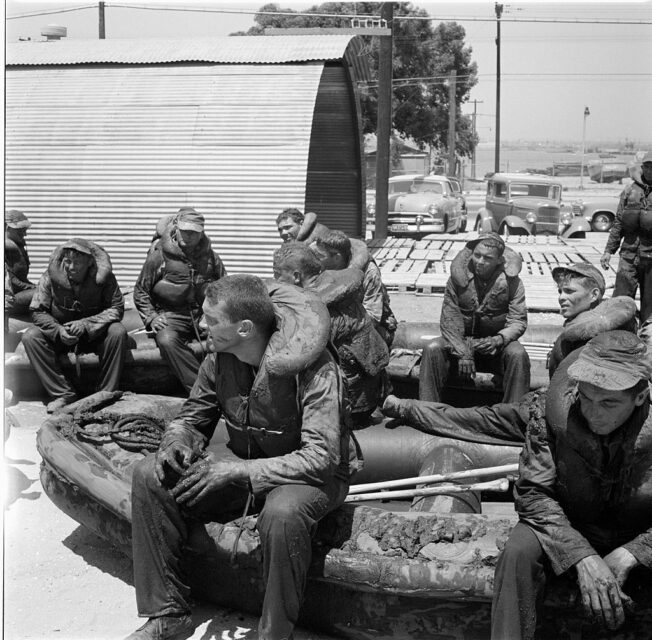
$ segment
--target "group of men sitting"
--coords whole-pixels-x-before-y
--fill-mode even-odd
[[[515,492],[520,523],[513,531],[497,567],[492,624],[493,638],[533,638],[536,622],[534,610],[547,574],[575,570],[585,608],[612,629],[623,624],[628,596],[621,590],[632,569],[652,568],[652,421],[648,383],[652,375],[652,354],[635,332],[636,305],[629,297],[602,301],[606,286],[600,271],[584,262],[554,269],[564,326],[550,356],[551,390],[530,395],[530,360],[519,340],[528,325],[520,258],[494,233],[469,241],[452,263],[441,314],[441,336],[423,349],[418,400],[401,400],[389,394],[385,372],[396,324],[378,269],[363,244],[292,209],[281,212],[276,223],[284,244],[273,254],[274,284],[249,275],[229,276],[204,231],[204,217],[189,207],[160,223],[134,290],[134,301],[146,328],[151,331],[163,357],[190,395],[166,433],[157,453],[137,464],[133,481],[134,576],[139,614],[149,619],[130,640],[185,638],[193,628],[182,560],[192,523],[212,521],[241,510],[258,512],[266,590],[258,637],[266,639],[290,638],[298,615],[311,555],[310,539],[317,521],[342,504],[360,460],[352,429],[366,427],[380,404],[384,414],[426,432],[488,443],[523,442],[521,465]],[[76,393],[60,367],[57,354],[69,350],[98,352],[101,361],[100,388],[117,390],[128,338],[121,322],[125,305],[106,252],[94,243],[77,237],[56,248],[29,305],[34,325],[22,338],[28,358],[52,398],[47,411],[55,411],[76,400]],[[442,389],[451,375],[471,380],[479,371],[492,372],[504,387],[503,404],[459,410],[440,403]],[[317,301],[328,310],[328,347],[315,350],[300,321],[290,325],[282,320],[290,308],[300,317],[320,309]],[[205,450],[220,417],[225,418],[233,457],[219,460]],[[19,257],[25,262],[24,231],[30,225],[23,213],[9,211],[4,238],[24,247]],[[280,374],[276,359],[294,339],[314,355]],[[210,335],[211,351],[201,361],[189,344]],[[9,264],[10,279],[28,273]],[[295,326],[296,335],[278,337]]]

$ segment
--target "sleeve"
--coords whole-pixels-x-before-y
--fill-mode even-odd
[[[40,278],[30,305],[30,309],[35,326],[37,326],[49,340],[54,341],[58,338],[60,330],[62,325],[51,315],[52,301],[52,289],[50,277],[47,271]]]
[[[453,354],[459,358],[465,358],[469,359],[473,358],[473,353],[470,349],[465,338],[464,320],[459,305],[459,299],[455,286],[449,277],[445,290],[440,319],[440,328],[441,334],[448,344]]]
[[[504,328],[497,333],[503,337],[505,346],[511,342],[518,340],[525,332],[527,328],[527,307],[524,286],[520,278],[515,278],[516,282],[515,286],[508,281],[510,293],[508,303],[508,310]]]
[[[363,305],[368,314],[375,322],[379,323],[382,321],[383,309],[383,301],[382,280],[380,271],[378,267],[374,262],[370,261],[364,272],[363,285],[364,292],[363,301]]]
[[[95,339],[100,332],[108,325],[114,322],[118,322],[124,317],[124,299],[114,274],[110,272],[102,289],[102,299],[103,311],[97,314],[84,318],[84,323],[90,340]]]
[[[515,505],[520,521],[531,527],[549,559],[556,575],[560,575],[585,557],[598,553],[583,536],[574,528],[555,496],[555,487],[557,472],[554,455],[554,437],[545,420],[545,409],[541,409],[542,402],[535,405],[528,422],[524,448],[521,453],[519,464],[519,477],[515,486]]]
[[[477,443],[497,445],[522,445],[528,417],[527,400],[520,403],[503,403],[490,406],[482,406],[466,408],[456,408],[443,403],[414,400],[401,400],[399,409],[400,417],[410,426],[428,434]]]
[[[197,377],[189,396],[184,403],[176,417],[170,423],[166,429],[187,429],[203,436],[207,444],[210,440],[222,413],[221,407],[217,399],[215,379],[216,361],[216,355],[212,352],[203,361],[199,369]]]
[[[615,218],[606,243],[604,253],[614,254],[618,251],[621,241],[623,233],[622,224],[622,217],[625,203],[627,198],[628,188],[625,188],[621,194]]]
[[[228,275],[225,267],[219,255],[215,252],[213,252],[214,256],[215,265],[215,269],[214,278],[216,279],[220,279]]]
[[[302,422],[300,447],[296,450],[282,456],[247,461],[250,480],[255,495],[268,492],[275,487],[284,484],[305,484],[315,486],[322,486],[332,477],[336,475],[340,462],[342,427],[342,389],[339,371],[333,360],[322,358],[320,366],[312,367],[298,376],[298,399]]]
[[[146,329],[149,329],[152,321],[158,314],[151,298],[151,293],[154,286],[161,277],[161,267],[163,263],[162,257],[159,250],[153,249],[148,255],[134,287],[133,297],[135,305]]]
[[[652,569],[652,528],[640,534],[630,542],[621,546],[630,551],[642,566]]]

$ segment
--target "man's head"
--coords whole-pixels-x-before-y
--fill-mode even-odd
[[[351,243],[349,238],[342,231],[336,230],[331,230],[324,236],[316,239],[314,245],[313,249],[324,270],[340,270],[348,267],[351,259]]]
[[[577,358],[568,369],[568,375],[578,382],[580,409],[587,422],[589,429],[600,436],[608,435],[624,424],[637,406],[649,401],[649,382],[652,377],[652,357],[643,341],[631,332],[618,330],[601,333],[587,343]]]
[[[300,242],[293,241],[284,243],[281,247],[274,252],[273,265],[274,278],[280,282],[302,286],[306,279],[319,275],[322,269],[321,264],[313,250],[308,246]]]
[[[493,232],[481,234],[478,238],[467,242],[466,247],[472,250],[471,262],[472,270],[480,279],[485,280],[489,279],[497,269],[504,264],[504,260],[503,255],[505,247],[504,242],[500,236]]]
[[[304,220],[304,214],[299,210],[295,208],[286,208],[278,215],[276,221],[278,232],[284,243],[297,239],[300,228]]]
[[[83,282],[87,275],[89,270],[94,263],[94,259],[91,250],[90,245],[77,239],[72,239],[64,244],[62,248],[62,253],[61,264],[69,280],[74,283],[79,283]]]
[[[178,242],[182,249],[193,250],[200,242],[204,231],[205,221],[204,216],[191,207],[184,207],[178,210],[176,220],[176,224],[178,231]]]
[[[641,164],[642,174],[645,180],[648,184],[652,184],[652,152],[647,152],[642,159]]]
[[[5,231],[9,238],[18,244],[22,244],[26,235],[27,229],[31,228],[31,223],[22,211],[13,209],[6,212],[5,219]]]
[[[560,314],[567,319],[572,319],[581,313],[594,307],[601,302],[605,291],[605,281],[603,276],[597,268],[587,263],[572,263],[565,266],[553,268],[552,276],[558,287]]]
[[[215,351],[220,352],[233,353],[238,357],[255,343],[262,343],[266,344],[275,327],[275,312],[266,286],[260,278],[246,274],[238,274],[222,278],[209,284],[207,288],[203,309],[206,324],[210,332]]]

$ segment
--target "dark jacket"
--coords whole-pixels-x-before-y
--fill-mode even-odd
[[[146,328],[149,328],[153,319],[162,312],[172,311],[200,316],[207,284],[226,275],[226,271],[220,257],[212,250],[210,239],[204,235],[198,246],[187,255],[178,244],[176,226],[174,225],[164,231],[163,236],[149,252],[134,289],[134,302]]]
[[[520,338],[527,328],[527,311],[524,286],[518,275],[520,268],[520,257],[508,248],[505,251],[505,266],[496,269],[482,301],[479,300],[471,260],[471,249],[464,248],[456,257],[451,265],[451,274],[446,286],[440,320],[441,333],[455,356],[469,359],[473,358],[473,351],[467,338],[478,338],[501,335],[505,345]]]
[[[326,271],[319,275],[310,289],[316,292],[327,306],[331,317],[331,341],[338,353],[345,380],[352,412],[372,411],[380,402],[382,390],[382,372],[389,362],[389,353],[387,345],[375,329],[371,320],[362,305],[362,271],[350,268],[338,271]]]
[[[516,505],[520,520],[532,528],[557,574],[564,572],[586,556],[597,553],[603,555],[620,546],[630,551],[642,565],[652,569],[652,418],[649,398],[641,407],[637,407],[626,423],[608,436],[599,436],[589,429],[580,411],[576,385],[566,375],[567,368],[579,354],[579,350],[564,360],[555,374],[548,392],[531,408],[524,448],[521,454],[519,476],[515,489]]]
[[[5,269],[8,277],[8,283],[11,289],[11,293],[15,294],[21,291],[34,288],[35,286],[28,278],[30,263],[29,257],[26,248],[24,244],[18,244],[9,238],[5,233],[4,254]]]
[[[70,321],[83,319],[89,342],[99,338],[106,330],[109,324],[120,321],[124,314],[124,299],[115,277],[112,272],[107,254],[97,245],[88,241],[77,240],[92,245],[94,251],[93,262],[83,282],[74,285],[69,281],[61,263],[62,257],[62,247],[56,248],[51,257],[48,268],[39,281],[30,306],[34,323],[53,342],[58,336],[61,326]],[[98,256],[101,256],[102,267],[98,269]]]
[[[647,184],[641,174],[640,169],[634,174],[632,184],[627,186],[621,194],[618,209],[605,248],[605,253],[615,254],[620,249],[621,256],[630,257],[638,255],[652,259],[652,185]]]

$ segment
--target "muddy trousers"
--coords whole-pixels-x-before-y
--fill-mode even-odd
[[[640,288],[640,324],[642,325],[646,320],[652,316],[652,258],[642,257],[635,255],[625,255],[621,254],[617,271],[613,297],[622,295],[634,298],[636,294],[637,288]]]
[[[231,485],[182,513],[170,492],[162,486],[156,475],[154,465],[155,455],[150,455],[137,464],[134,472],[132,488],[132,523],[134,574],[138,612],[143,618],[182,614],[191,611],[188,603],[189,585],[185,575],[183,558],[191,527],[213,520],[223,520],[224,514],[244,507],[247,491]],[[319,520],[343,502],[349,487],[343,482],[334,479],[329,485],[321,488],[295,484],[278,486],[268,493],[257,521],[261,542],[265,591],[259,628],[259,640],[281,640],[290,638],[298,617],[311,557],[311,538]]]
[[[495,572],[491,622],[491,640],[530,640],[534,637],[536,626],[536,611],[542,600],[546,579],[544,567],[544,551],[532,530],[526,525],[518,523],[514,528],[499,558]]]
[[[516,403],[529,391],[530,383],[530,364],[529,357],[524,348],[517,340],[510,343],[494,356],[484,356],[476,354],[475,358],[476,370],[483,372],[491,372],[502,377],[502,385],[504,390],[502,402],[507,403]],[[419,399],[434,402],[441,402],[442,390],[446,384],[450,373],[457,373],[457,358],[451,354],[447,342],[442,338],[437,338],[424,347],[420,366],[419,385]]]
[[[37,327],[31,327],[23,337],[22,342],[30,362],[48,395],[53,398],[70,398],[76,395],[74,388],[65,376],[58,358],[60,354],[75,350],[75,346],[64,345],[58,338],[53,342]],[[76,351],[83,353],[94,352],[98,354],[100,363],[100,373],[96,390],[112,391],[120,389],[120,380],[126,354],[128,337],[125,327],[119,322],[114,322],[108,325],[106,333],[94,341],[89,341],[85,338],[81,338]]]

